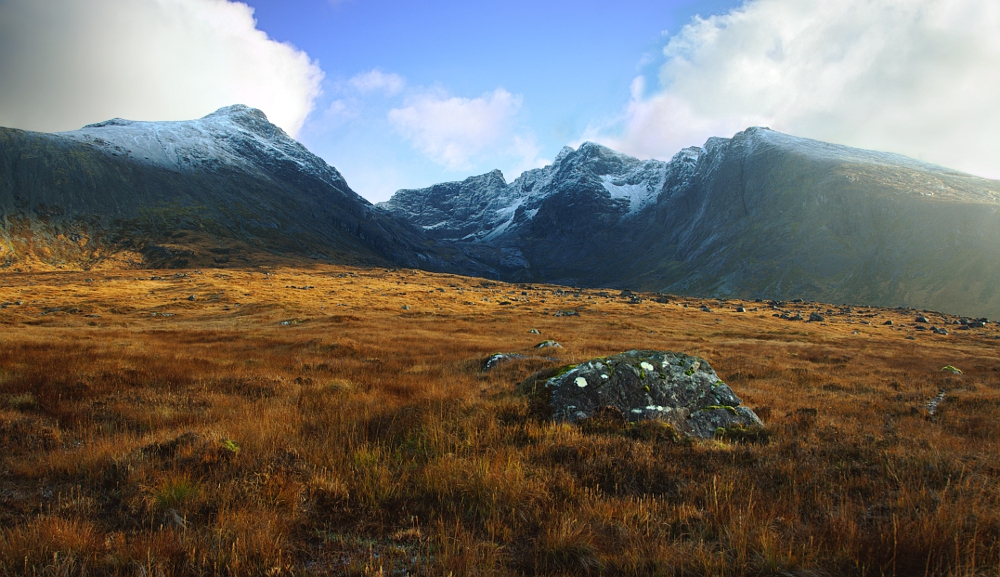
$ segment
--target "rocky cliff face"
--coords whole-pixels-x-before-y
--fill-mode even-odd
[[[383,207],[438,236],[458,241],[470,253],[493,264],[508,279],[636,288],[698,295],[809,299],[935,309],[970,315],[1000,315],[1000,183],[891,154],[864,151],[790,136],[762,128],[751,128],[729,139],[711,138],[703,148],[684,149],[669,162],[640,161],[591,143],[563,151],[551,166],[527,172],[506,187],[498,173],[419,190],[401,191]],[[475,207],[459,212],[449,207]]]
[[[207,264],[244,264],[270,257],[295,257],[357,263],[389,263],[432,268],[462,269],[462,259],[427,244],[426,236],[406,222],[376,208],[350,189],[340,173],[269,122],[261,111],[236,104],[197,120],[180,122],[137,122],[117,119],[88,126],[74,132],[47,134],[0,128],[0,266],[15,267],[49,266],[84,267],[111,265],[201,266]]]

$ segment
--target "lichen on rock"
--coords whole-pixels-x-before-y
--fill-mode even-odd
[[[741,405],[742,401],[719,377],[705,359],[683,353],[648,350],[632,350],[614,356],[594,359],[562,370],[545,381],[544,387],[555,419],[574,422],[590,418],[595,412],[607,407],[614,407],[622,411],[631,422],[654,419],[668,422],[685,435],[702,438],[712,438],[718,429],[736,426],[763,426],[762,422],[752,410]]]

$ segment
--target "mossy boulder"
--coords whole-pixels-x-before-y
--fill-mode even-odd
[[[653,419],[667,421],[685,435],[701,438],[712,438],[718,429],[737,427],[762,427],[762,422],[752,410],[741,405],[742,401],[719,377],[705,359],[683,353],[646,350],[633,350],[609,357],[593,359],[558,372],[543,383],[555,419],[574,422],[584,420],[607,407],[615,407],[624,413],[631,422]]]

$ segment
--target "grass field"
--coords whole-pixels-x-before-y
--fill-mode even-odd
[[[318,267],[232,270],[10,273],[1,275],[0,348],[0,575],[900,575],[1000,575],[1000,334],[996,326],[956,331],[950,316],[921,312],[950,335],[917,330],[916,312],[802,303],[772,307],[765,303],[687,299],[633,304],[616,291],[516,285],[405,270]],[[661,427],[591,428],[549,422],[515,391],[517,384],[538,370],[637,348],[674,350],[702,356],[767,425],[767,434],[748,439],[680,440]],[[483,372],[484,359],[499,351],[530,356]],[[824,323],[776,319],[780,311],[823,314]],[[556,339],[564,348],[534,349],[545,339]]]

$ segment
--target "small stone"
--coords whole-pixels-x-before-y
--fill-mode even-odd
[[[554,317],[560,317],[579,316],[578,312],[574,310],[560,310],[553,314]]]
[[[746,309],[742,306],[740,306],[736,308],[736,312],[741,313],[747,312],[746,311]]]
[[[402,310],[411,310],[411,307],[408,305],[402,305]]]
[[[490,356],[485,362],[481,371],[488,371],[501,363],[513,360],[529,358],[525,355],[514,353],[497,353]]]
[[[547,348],[551,347],[558,348],[562,348],[562,345],[557,342],[553,340],[546,340],[536,345],[535,348]]]
[[[196,300],[196,296],[195,295],[191,295],[186,299],[189,301],[194,301]]]
[[[540,334],[540,331],[536,329],[532,329],[528,332],[531,334]]]
[[[914,319],[916,323],[929,323],[929,320],[924,316],[918,316]]]
[[[894,324],[892,320],[888,320],[884,322],[883,325],[887,326],[891,326]]]
[[[812,312],[809,316],[809,322],[824,322],[826,319],[821,314],[814,312]]]

